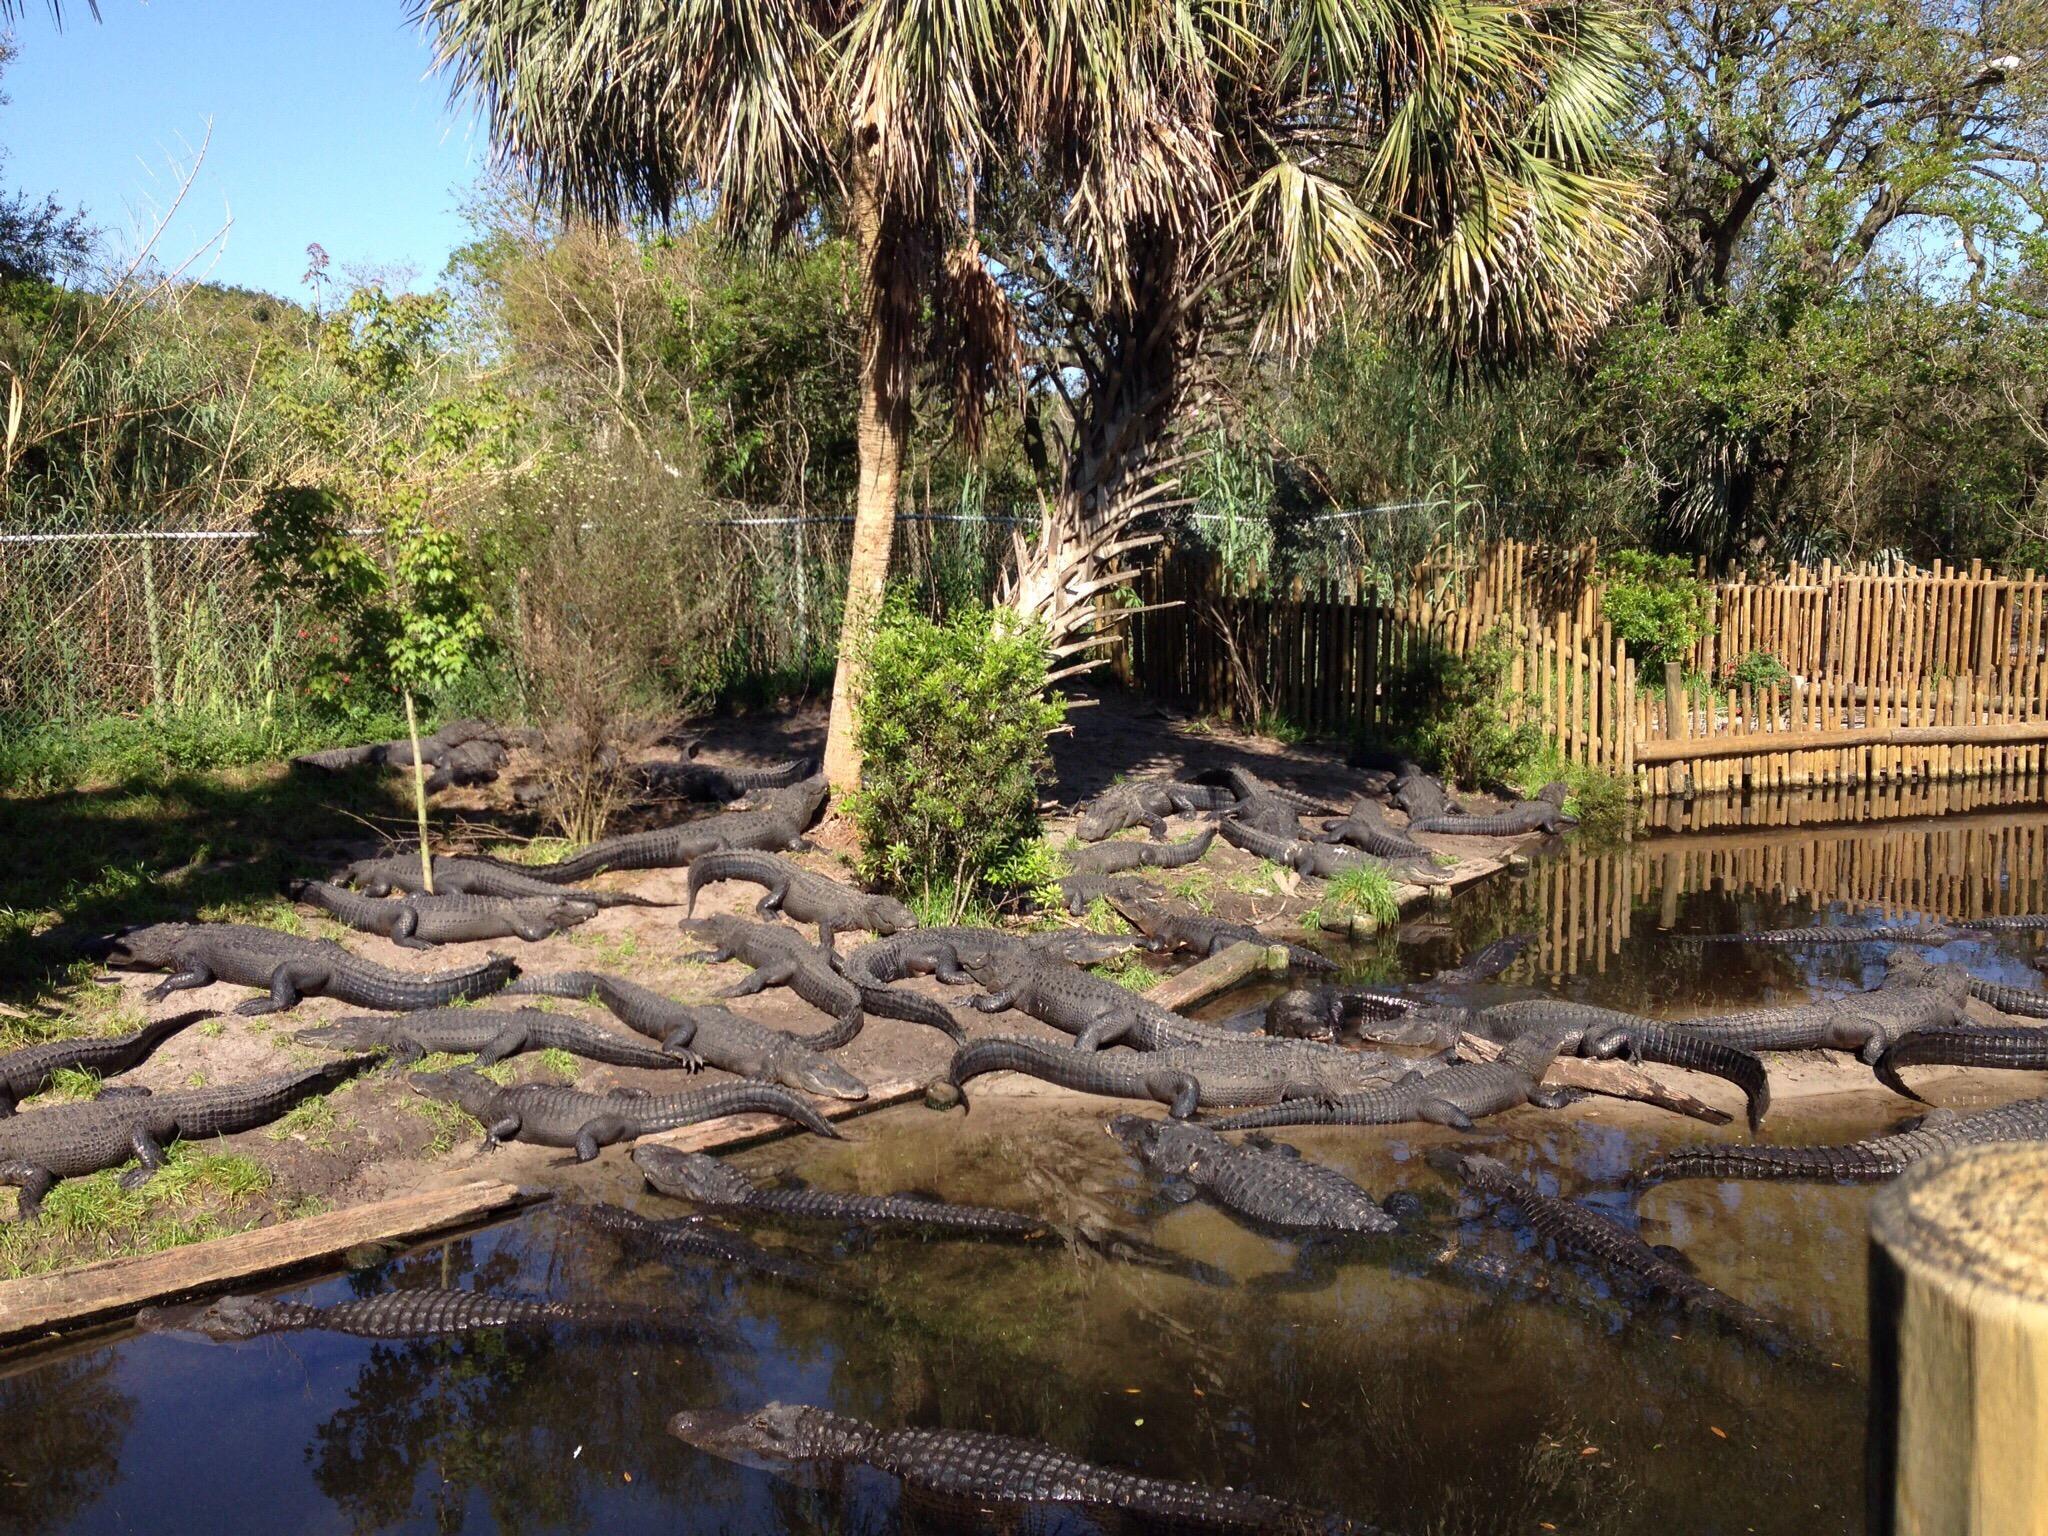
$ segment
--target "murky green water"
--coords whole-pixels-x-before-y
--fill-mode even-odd
[[[1829,1532],[1863,1529],[1865,1189],[1696,1183],[1662,1187],[1634,1204],[1618,1180],[1653,1147],[1736,1133],[1607,1102],[1574,1117],[1522,1110],[1485,1128],[1492,1150],[1552,1188],[1583,1195],[1690,1256],[1702,1276],[1784,1321],[1808,1347],[1783,1356],[1618,1295],[1604,1276],[1544,1257],[1521,1228],[1458,1198],[1421,1156],[1433,1143],[1469,1140],[1430,1128],[1289,1131],[1287,1138],[1381,1193],[1408,1187],[1427,1202],[1426,1231],[1299,1260],[1295,1246],[1254,1235],[1207,1205],[1164,1206],[1104,1132],[1097,1108],[988,1095],[966,1117],[906,1108],[866,1118],[846,1145],[786,1141],[741,1158],[757,1174],[792,1172],[833,1189],[910,1190],[1116,1223],[1229,1273],[1225,1287],[1067,1251],[750,1227],[766,1243],[810,1257],[842,1286],[837,1297],[635,1254],[546,1208],[484,1232],[289,1292],[322,1302],[399,1286],[445,1285],[691,1307],[733,1327],[739,1347],[709,1354],[671,1344],[501,1338],[400,1345],[302,1333],[225,1346],[174,1335],[121,1335],[0,1365],[0,1531],[863,1531],[935,1524],[881,1475],[860,1473],[839,1489],[802,1490],[687,1450],[661,1428],[677,1408],[802,1399],[894,1424],[1001,1430],[1158,1475],[1248,1486],[1408,1531]],[[1682,1014],[1876,981],[1874,951],[1698,950],[1673,933],[1797,924],[1830,896],[1717,883],[1671,893],[1630,873],[1656,846],[1598,859],[1580,855],[1473,894],[1352,957],[1361,974],[1426,977],[1472,944],[1526,926],[1546,935],[1501,983],[1502,996],[1540,987],[1618,1006]],[[1877,1092],[1774,1113],[1766,1135],[1788,1141],[1849,1139],[1899,1120],[1911,1106]],[[1476,1285],[1441,1259],[1488,1254],[1544,1276],[1541,1291]],[[2021,948],[1954,946],[1948,953],[2004,977],[2028,976]],[[2042,909],[2033,877],[1985,870],[2004,910]],[[649,1193],[635,1198],[651,1216],[679,1210]]]

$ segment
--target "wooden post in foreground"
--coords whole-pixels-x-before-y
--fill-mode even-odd
[[[1871,1536],[2048,1536],[2048,1144],[2010,1143],[1974,1147],[1923,1164],[1877,1195],[1871,1212],[1871,1414],[1867,1495]]]

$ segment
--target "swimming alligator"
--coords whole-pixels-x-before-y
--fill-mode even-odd
[[[636,1032],[660,1042],[665,1053],[693,1054],[709,1065],[759,1082],[776,1083],[816,1095],[858,1100],[866,1098],[868,1088],[848,1070],[795,1037],[713,1005],[685,1005],[625,979],[607,974],[581,971],[524,976],[508,990],[508,995],[537,995],[597,1001]]]
[[[399,973],[363,960],[331,941],[306,939],[265,928],[232,924],[162,923],[126,930],[97,945],[107,962],[119,969],[170,970],[172,974],[145,995],[156,1002],[173,992],[206,986],[216,981],[266,989],[269,996],[240,1003],[235,1012],[251,1016],[292,1008],[305,996],[326,995],[355,1006],[394,1012],[436,1007],[495,993],[519,973],[514,961],[496,954],[463,969],[428,973]]]
[[[1124,840],[1094,844],[1074,851],[1067,855],[1070,873],[1074,875],[1115,875],[1139,868],[1176,868],[1197,862],[1205,856],[1215,836],[1216,828],[1206,828],[1182,842],[1164,843]]]
[[[48,1088],[57,1072],[68,1069],[86,1072],[102,1078],[124,1072],[144,1062],[161,1043],[194,1023],[215,1016],[212,1010],[194,1010],[145,1025],[125,1035],[73,1037],[34,1045],[0,1056],[0,1120],[14,1115],[17,1103]],[[103,1089],[100,1097],[145,1091],[118,1086]]]
[[[517,1053],[555,1049],[596,1062],[642,1069],[695,1071],[702,1063],[696,1053],[682,1047],[675,1051],[648,1049],[623,1036],[569,1016],[528,1009],[510,1011],[452,1008],[344,1019],[297,1032],[293,1038],[300,1043],[329,1049],[386,1050],[402,1064],[415,1063],[430,1053],[475,1054],[474,1067],[484,1068]]]
[[[1636,1177],[1639,1184],[1682,1179],[1743,1180],[1811,1180],[1844,1183],[1877,1183],[1892,1179],[1923,1158],[1961,1146],[2003,1142],[2048,1140],[2048,1098],[2033,1098],[1965,1116],[1939,1108],[1924,1116],[1913,1128],[1849,1144],[1825,1146],[1705,1145],[1681,1149],[1651,1160]]]
[[[0,1183],[19,1189],[18,1214],[24,1221],[36,1215],[46,1193],[57,1181],[110,1169],[134,1157],[139,1166],[120,1177],[122,1189],[138,1189],[164,1166],[164,1144],[176,1140],[197,1140],[234,1134],[271,1123],[306,1098],[329,1091],[381,1061],[376,1055],[345,1057],[311,1069],[273,1075],[231,1085],[153,1094],[123,1094],[24,1112],[0,1121]]]
[[[1394,860],[1428,860],[1429,850],[1393,829],[1386,821],[1378,803],[1367,797],[1359,797],[1345,817],[1323,821],[1320,831],[1310,835],[1314,841],[1347,843],[1377,857]]]
[[[1184,1018],[1116,983],[1021,947],[991,949],[960,957],[962,968],[986,990],[968,999],[969,1005],[984,1014],[1016,1009],[1077,1037],[1075,1048],[1088,1051],[1119,1042],[1143,1050],[1242,1038]]]
[[[923,1196],[847,1194],[801,1188],[778,1188],[760,1185],[712,1156],[647,1143],[635,1148],[632,1157],[649,1185],[661,1194],[689,1201],[708,1210],[792,1220],[896,1226],[927,1233],[1032,1239],[1055,1235],[1055,1228],[1043,1218],[995,1208],[955,1204]]]
[[[1114,785],[1081,808],[1075,826],[1075,838],[1086,843],[1099,842],[1132,827],[1146,827],[1156,840],[1166,839],[1165,817],[1174,813],[1187,814],[1225,809],[1236,803],[1238,796],[1227,787],[1211,783],[1148,779]]]
[[[446,1073],[415,1074],[407,1080],[416,1092],[461,1106],[485,1127],[487,1151],[513,1140],[539,1145],[572,1148],[577,1162],[593,1161],[605,1146],[726,1116],[750,1113],[774,1114],[828,1139],[844,1138],[809,1102],[781,1086],[751,1081],[715,1085],[683,1094],[657,1095],[624,1088],[601,1094],[541,1083],[502,1087],[472,1070],[459,1067]]]
[[[430,1339],[489,1330],[567,1328],[628,1336],[654,1334],[714,1337],[704,1324],[669,1311],[595,1303],[494,1296],[467,1290],[421,1288],[392,1291],[323,1306],[268,1297],[226,1296],[200,1307],[142,1309],[135,1324],[145,1332],[191,1332],[221,1343],[239,1341],[276,1333],[318,1331],[382,1340]]]
[[[1243,1037],[1229,1041],[1138,1052],[1120,1050],[1088,1051],[1033,1037],[996,1035],[974,1039],[955,1053],[947,1079],[965,1104],[964,1086],[975,1077],[994,1072],[1017,1072],[1084,1093],[1165,1103],[1172,1118],[1187,1119],[1198,1107],[1225,1108],[1268,1104],[1306,1097],[1326,1102],[1394,1080],[1420,1065],[1413,1060],[1310,1043]]]
[[[1826,946],[1883,943],[1942,945],[1975,935],[1966,930],[1937,923],[1891,924],[1862,927],[1850,925],[1819,925],[1800,928],[1724,933],[1672,935],[1676,941],[1688,944],[1743,944],[1785,946]]]
[[[1441,971],[1419,986],[1327,986],[1289,990],[1270,1000],[1264,1014],[1264,1029],[1270,1036],[1334,1042],[1352,1026],[1379,1025],[1441,1006],[1430,994],[1442,989],[1475,985],[1502,973],[1535,938],[1533,934],[1517,934],[1498,939],[1467,955],[1457,966]],[[1365,1026],[1357,1031],[1384,1043],[1450,1043],[1440,1028],[1423,1028],[1407,1033]]]
[[[730,802],[764,790],[789,787],[807,778],[811,759],[789,759],[761,770],[715,766],[694,761],[694,748],[682,762],[651,761],[636,765],[632,773],[640,789],[647,794],[701,801]]]
[[[1561,1107],[1575,1097],[1573,1090],[1543,1085],[1542,1078],[1566,1042],[1581,1032],[1573,1026],[1555,1026],[1532,1030],[1511,1041],[1495,1061],[1462,1062],[1432,1071],[1415,1070],[1392,1084],[1326,1102],[1301,1099],[1258,1108],[1211,1122],[1215,1130],[1253,1129],[1289,1125],[1375,1125],[1417,1120],[1468,1130],[1480,1118],[1528,1103],[1547,1108]]]
[[[721,963],[738,958],[754,968],[747,977],[716,995],[727,997],[753,995],[770,986],[788,985],[803,1001],[838,1020],[832,1028],[812,1035],[794,1037],[811,1049],[826,1050],[842,1047],[857,1036],[863,1024],[862,990],[833,968],[827,951],[810,945],[800,934],[786,925],[751,922],[736,916],[721,915],[684,922],[684,930],[699,933],[713,947],[682,957],[693,962]]]
[[[1250,942],[1263,947],[1278,947],[1286,951],[1290,967],[1328,971],[1337,970],[1337,963],[1316,951],[1265,936],[1256,926],[1206,916],[1189,909],[1176,910],[1123,893],[1109,896],[1113,908],[1143,934],[1148,942],[1143,947],[1154,953],[1182,949],[1206,957],[1239,942]]]
[[[1085,1462],[1044,1443],[976,1431],[885,1429],[820,1408],[773,1402],[749,1414],[705,1409],[677,1413],[668,1424],[669,1433],[701,1451],[812,1486],[850,1464],[871,1466],[924,1493],[979,1507],[1048,1504],[1114,1509],[1173,1526],[1295,1532],[1303,1536],[1372,1536],[1372,1528],[1259,1494],[1158,1479]]]
[[[384,935],[402,948],[425,949],[435,945],[514,937],[535,943],[594,917],[596,904],[560,894],[545,898],[508,898],[462,894],[413,894],[397,898],[375,898],[321,881],[294,880],[287,889],[293,899],[321,909],[354,930]]]
[[[564,888],[532,876],[524,867],[493,858],[433,857],[434,892],[512,898],[573,899],[604,908],[623,906],[657,906],[667,904],[629,893],[577,887]],[[359,860],[347,865],[340,878],[371,896],[384,896],[396,890],[412,893],[423,893],[423,876],[418,853],[410,852]]]
[[[1120,1114],[1106,1128],[1140,1164],[1161,1181],[1167,1198],[1186,1200],[1199,1192],[1256,1228],[1285,1235],[1385,1234],[1398,1229],[1398,1223],[1367,1191],[1332,1168],[1301,1157],[1295,1149],[1277,1144],[1232,1144],[1210,1128],[1177,1119],[1156,1120]]]
[[[560,1217],[601,1230],[621,1243],[676,1259],[705,1261],[769,1278],[811,1293],[841,1299],[854,1299],[854,1295],[839,1280],[805,1260],[769,1250],[718,1227],[701,1215],[655,1220],[606,1203],[562,1203],[554,1208]]]
[[[1740,1333],[1777,1348],[1787,1341],[1782,1326],[1689,1273],[1683,1266],[1613,1220],[1584,1205],[1543,1194],[1493,1156],[1438,1147],[1425,1155],[1427,1160],[1482,1195],[1518,1207],[1537,1236],[1608,1269],[1628,1276],[1691,1313],[1707,1316]]]
[[[1875,1065],[1878,1078],[1898,1093],[1916,1099],[1922,1098],[1904,1082],[1898,1071],[1907,1065],[1944,1065],[2007,1070],[2048,1070],[2048,1027],[2015,1025],[1991,1026],[1966,1024],[1918,1029],[1889,1047]]]
[[[821,949],[832,950],[838,930],[863,929],[883,936],[916,926],[915,915],[899,901],[885,895],[864,893],[767,852],[728,850],[704,854],[691,863],[687,884],[687,913],[694,913],[694,903],[703,886],[727,880],[747,881],[765,886],[766,892],[754,909],[764,919],[779,911],[798,922],[816,922]]]
[[[684,823],[603,839],[556,863],[537,866],[504,864],[500,866],[553,885],[567,884],[606,871],[682,867],[709,853],[724,850],[797,850],[808,846],[803,836],[830,794],[826,779],[816,776],[785,788],[763,792],[759,809],[725,812]]]

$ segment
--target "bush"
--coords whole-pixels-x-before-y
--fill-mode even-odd
[[[1036,868],[1031,850],[1039,834],[1038,785],[1050,762],[1046,740],[1064,719],[1064,700],[1046,693],[1050,659],[1042,634],[1003,610],[963,610],[941,624],[913,611],[900,597],[891,599],[870,641],[864,690],[857,704],[856,740],[863,762],[862,788],[848,802],[864,844],[860,866],[865,877],[917,899],[950,890],[952,911],[962,911],[998,879]]]
[[[1763,689],[1786,686],[1791,680],[1789,669],[1772,653],[1765,651],[1752,651],[1728,670],[1727,686]]]
[[[1660,668],[1670,662],[1683,662],[1708,631],[1709,588],[1693,576],[1690,564],[1683,557],[1654,555],[1641,551],[1618,551],[1602,558],[1601,573],[1605,582],[1601,613],[1640,666]]]
[[[1431,647],[1420,652],[1394,684],[1394,707],[1399,718],[1411,721],[1410,740],[1419,761],[1463,784],[1491,788],[1513,782],[1526,764],[1544,748],[1543,732],[1533,721],[1511,722],[1509,681],[1515,642],[1505,630],[1488,631],[1467,655],[1457,656]]]

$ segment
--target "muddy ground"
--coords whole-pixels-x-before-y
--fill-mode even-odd
[[[307,1208],[354,1205],[471,1178],[480,1171],[478,1130],[410,1090],[404,1070],[386,1069],[333,1093],[326,1108],[226,1142],[225,1149],[247,1152],[271,1172],[271,1187],[243,1211],[237,1225]],[[707,1000],[747,974],[740,964],[706,965],[685,958],[702,945],[680,929],[685,871],[655,870],[601,876],[594,883],[671,905],[607,910],[573,931],[532,945],[507,940],[415,951],[344,929],[304,908],[274,919],[310,935],[344,940],[355,953],[398,970],[428,971],[469,965],[493,948],[512,954],[528,973],[581,968],[612,971],[686,1001]],[[1057,839],[1068,832],[1072,807],[1121,778],[1237,764],[1343,810],[1362,778],[1329,750],[1285,744],[1186,718],[1118,693],[1073,713],[1073,730],[1055,741],[1057,814],[1048,828]],[[244,1079],[324,1059],[324,1053],[296,1043],[293,1032],[355,1011],[328,999],[309,999],[287,1014],[244,1019],[231,1011],[252,993],[224,984],[146,1004],[157,976],[129,975],[108,998],[104,1028],[201,1006],[221,1010],[218,1018],[175,1037],[129,1079],[157,1089]],[[1154,879],[1210,910],[1291,937],[1319,889],[1218,841],[1195,870],[1153,872]],[[820,751],[826,723],[822,706],[711,722],[702,728],[702,761],[754,767]],[[943,1072],[953,1047],[935,1030],[872,1017],[838,1059],[870,1085],[927,1080]],[[496,786],[446,793],[435,802],[436,828],[451,849],[490,847],[517,852],[519,819],[511,813],[510,788],[526,765],[517,761]],[[557,1150],[514,1145],[491,1153],[482,1168],[494,1176],[603,1197],[634,1178],[624,1148],[578,1169]],[[1869,1089],[1868,1069],[1815,1059],[1772,1070],[1779,1096]],[[829,1022],[785,990],[773,989],[729,1005],[764,1025],[806,1034]],[[723,1074],[653,1073],[578,1061],[576,1083],[590,1090],[625,1085],[672,1093]],[[1423,838],[1462,860],[1457,875],[1469,879],[1518,847],[1540,850],[1541,839]],[[804,863],[847,879],[848,827],[828,823]],[[345,858],[380,851],[368,829],[359,844],[327,842],[306,849],[303,874],[324,875]],[[761,893],[755,886],[727,882],[704,891],[698,915],[748,911]],[[1023,1015],[960,1012],[969,1032],[1021,1032],[1064,1038]],[[1005,1076],[977,1084],[980,1093],[1059,1093],[1041,1083]],[[504,1006],[556,1007],[609,1025],[604,1011],[586,1005],[521,998]],[[532,1055],[508,1063],[514,1081],[549,1077],[550,1064]],[[1718,1104],[1723,1085],[1692,1080],[1683,1086]],[[1184,837],[1200,823],[1176,818],[1169,834]],[[943,996],[949,990],[927,979],[909,984]],[[1596,1101],[1582,1113],[1612,1113],[1614,1106]]]

